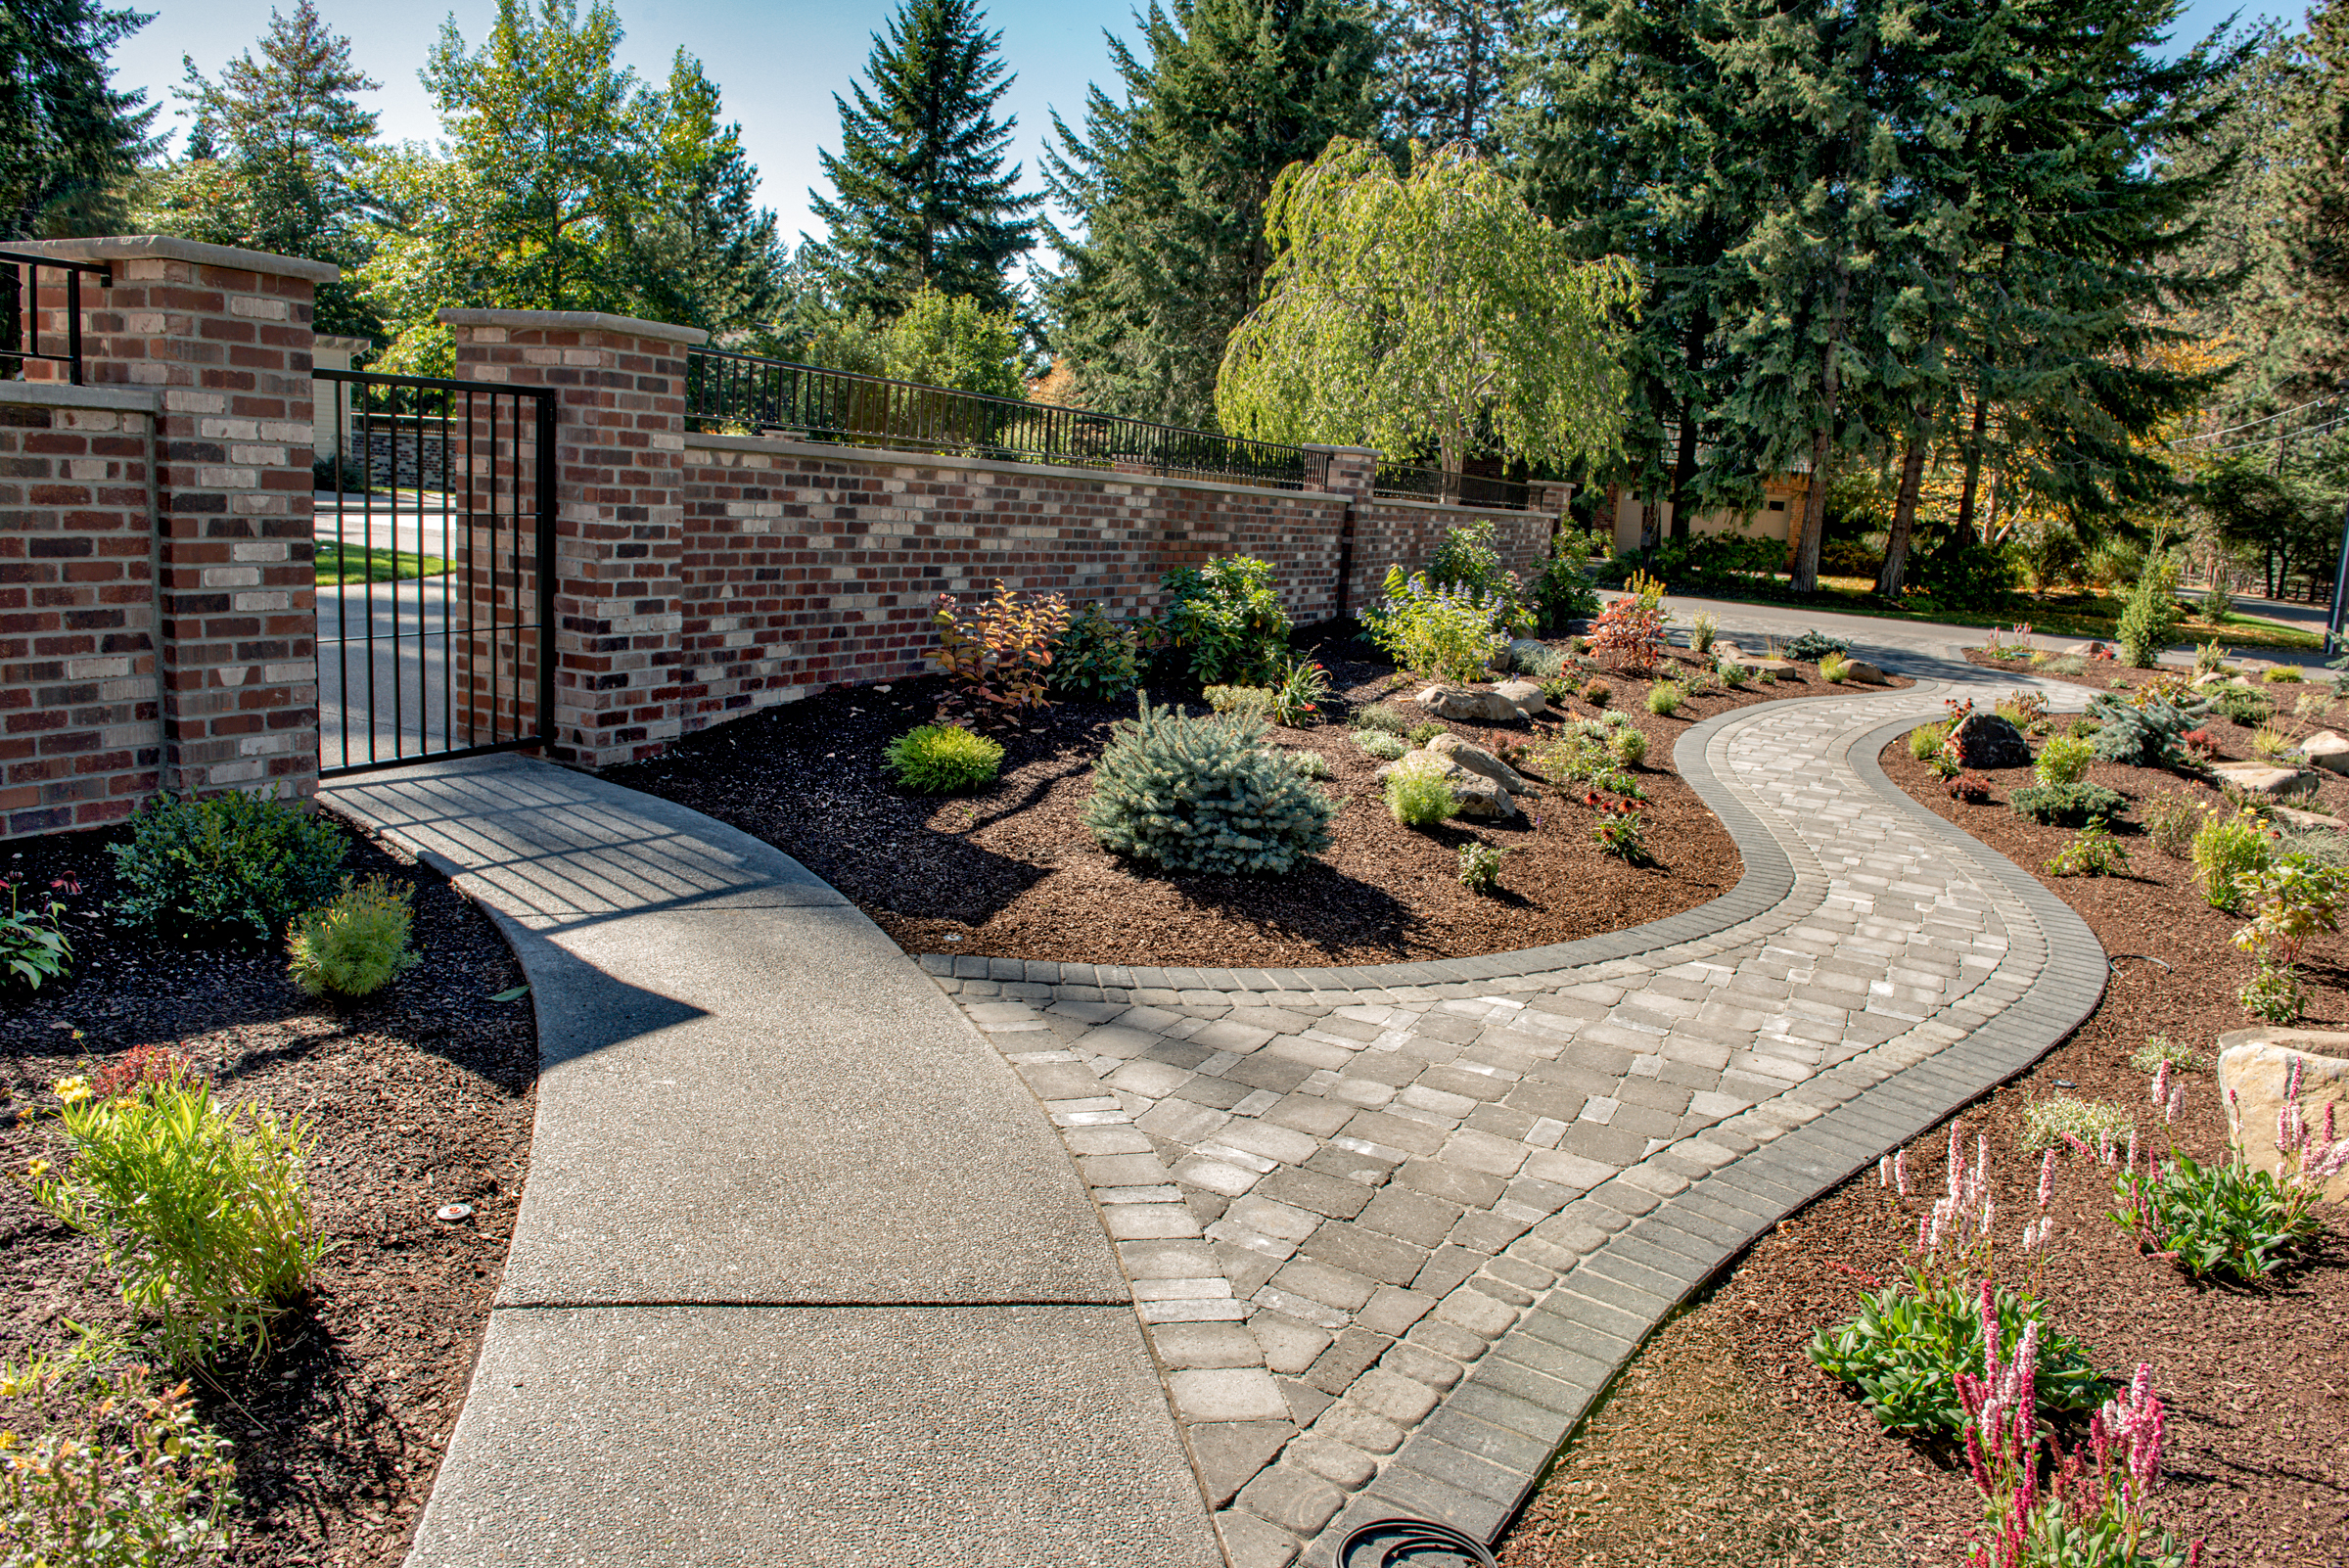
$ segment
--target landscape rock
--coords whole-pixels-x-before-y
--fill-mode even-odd
[[[1463,817],[1486,819],[1508,817],[1518,812],[1509,793],[1495,779],[1470,770],[1449,757],[1430,751],[1416,751],[1376,770],[1374,776],[1381,782],[1402,770],[1429,772],[1447,782],[1459,802],[1458,814]]]
[[[1997,714],[1976,711],[1961,720],[1952,736],[1963,767],[1971,769],[1990,769],[2031,765],[2034,760],[2026,740],[2012,723]]]
[[[2291,1065],[2296,1058],[2302,1065],[2300,1111],[2321,1138],[2327,1104],[2340,1104],[2349,1111],[2349,1037],[2346,1033],[2269,1028],[2232,1031],[2220,1036],[2219,1083],[2222,1099],[2228,1104],[2233,1137],[2251,1168],[2281,1176],[2285,1164],[2276,1142],[2278,1121]],[[2329,1202],[2349,1197],[2349,1171],[2324,1183],[2321,1189]]]
[[[1872,684],[1886,684],[1886,677],[1881,669],[1866,661],[1852,659],[1847,661],[1847,678],[1854,681]]]
[[[1470,770],[1493,780],[1513,794],[1526,794],[1533,787],[1520,774],[1491,752],[1452,734],[1445,733],[1432,738],[1426,749],[1429,753],[1446,758]]]
[[[2209,771],[2223,783],[2232,784],[2247,793],[2266,796],[2278,796],[2294,793],[2303,786],[2307,776],[2300,769],[2257,761],[2234,761],[2209,764]]]
[[[2311,763],[2334,772],[2349,773],[2349,739],[2331,730],[2322,730],[2299,742],[2299,749]]]
[[[1769,671],[1774,674],[1793,672],[1796,668],[1792,662],[1780,658],[1760,656],[1748,652],[1731,643],[1717,643],[1718,662],[1736,664],[1748,671]]]
[[[1419,694],[1415,701],[1439,717],[1458,721],[1510,722],[1548,712],[1538,685],[1527,681],[1507,681],[1491,690],[1451,685],[1433,685]]]
[[[2345,825],[2340,818],[2318,812],[2279,806],[2271,808],[2272,817],[2284,826],[2297,831],[2318,830],[2340,830]]]

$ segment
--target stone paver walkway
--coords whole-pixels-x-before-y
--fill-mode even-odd
[[[1768,1224],[2042,1054],[2096,1004],[2105,960],[2084,924],[2027,874],[1894,791],[1872,761],[1882,746],[1962,687],[1984,703],[2016,681],[1938,661],[1940,678],[1912,689],[1748,708],[1693,727],[1675,761],[1740,842],[1746,876],[1728,898],[1634,932],[1492,959],[1311,971],[1154,970],[933,956],[922,961],[1042,1100],[1113,1236],[1226,1552],[1236,1568],[1329,1562],[1343,1532],[1371,1517],[1414,1513],[1496,1539],[1576,1421],[1660,1317]],[[2078,706],[2086,691],[2050,683],[2050,700]]]

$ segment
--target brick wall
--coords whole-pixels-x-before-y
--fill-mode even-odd
[[[1285,491],[965,459],[869,452],[774,438],[689,435],[684,439],[682,555],[677,578],[683,657],[677,692],[683,730],[694,730],[751,708],[793,699],[831,682],[884,680],[920,672],[935,642],[926,620],[937,593],[987,594],[998,578],[1023,591],[1055,591],[1128,615],[1157,609],[1163,573],[1218,555],[1241,553],[1272,562],[1291,618],[1306,624],[1340,614],[1339,560],[1349,557],[1347,609],[1374,598],[1390,564],[1419,565],[1448,529],[1480,516],[1495,519],[1510,563],[1530,566],[1545,544],[1551,519],[1522,512],[1492,513],[1314,491]],[[1351,502],[1356,536],[1344,537]]]
[[[143,388],[156,396],[156,481],[162,564],[161,651],[165,704],[165,784],[198,794],[266,785],[299,797],[314,791],[318,770],[312,502],[311,308],[316,283],[340,276],[331,265],[161,237],[147,236],[23,243],[14,249],[111,264],[113,287],[85,292],[85,377],[96,386]]]
[[[127,816],[161,783],[162,757],[151,497],[153,397],[120,390],[0,384],[0,838],[93,826]]]

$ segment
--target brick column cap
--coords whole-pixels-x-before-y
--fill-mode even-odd
[[[371,348],[374,345],[374,339],[361,336],[340,336],[324,334],[316,334],[314,340],[314,349],[356,353]]]
[[[1302,450],[1337,454],[1360,454],[1377,457],[1382,455],[1379,449],[1358,445],[1339,445],[1306,442],[1300,443]]]
[[[0,404],[30,405],[132,411],[154,413],[159,407],[159,394],[151,389],[122,386],[36,382],[0,382]]]
[[[10,250],[64,259],[109,262],[147,259],[178,260],[216,268],[304,279],[314,284],[338,280],[344,275],[340,267],[327,263],[242,249],[198,243],[173,236],[146,235],[95,237],[7,243]]]
[[[691,345],[707,344],[711,334],[702,329],[599,312],[450,307],[438,310],[436,320],[443,325],[504,328],[510,330],[602,331]]]

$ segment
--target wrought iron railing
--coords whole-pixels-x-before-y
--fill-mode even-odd
[[[111,287],[111,269],[105,264],[0,251],[0,380],[24,380],[30,363],[64,366],[66,381],[76,386],[82,383],[82,276],[95,276],[101,288]],[[60,325],[44,332],[41,324],[44,305],[62,315]],[[45,295],[43,273],[59,274],[48,281]]]
[[[1382,462],[1376,475],[1374,492],[1377,496],[1513,510],[1531,510],[1535,508],[1536,487],[1524,484],[1464,473],[1451,473],[1438,469]]]
[[[693,349],[687,355],[687,412],[691,428],[711,433],[782,434],[812,440],[1181,478],[1209,479],[1273,488],[1300,489],[1326,480],[1326,453],[1077,409],[891,380],[725,350]]]

